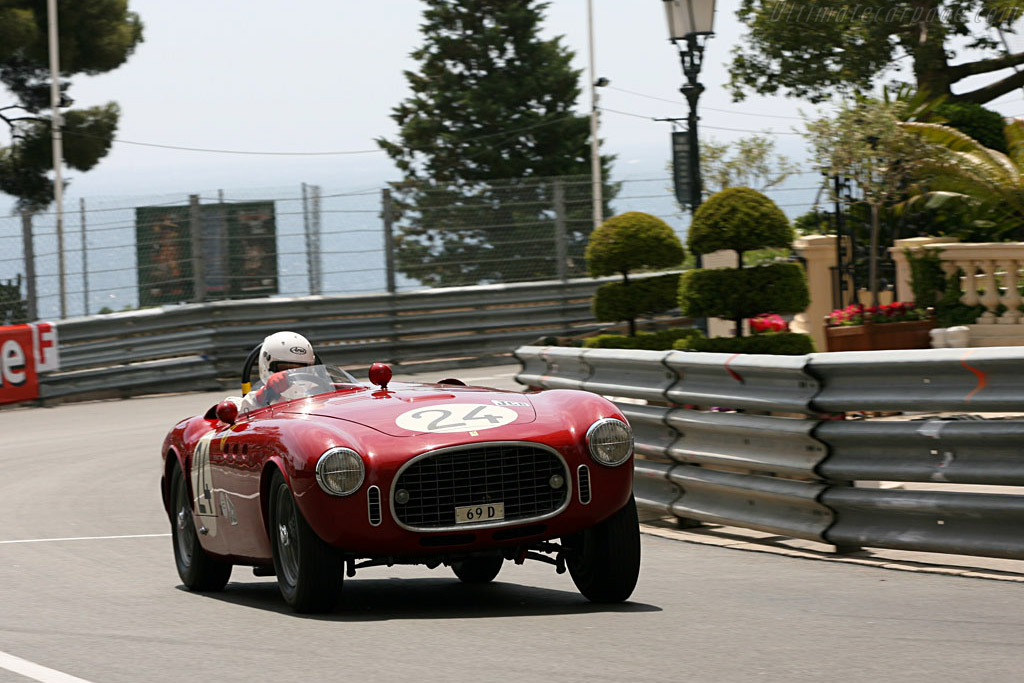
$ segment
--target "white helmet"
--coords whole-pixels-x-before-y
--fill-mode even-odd
[[[294,332],[282,331],[266,337],[260,350],[259,359],[259,372],[260,380],[265,383],[271,375],[283,369],[282,364],[291,364],[309,366],[315,364],[315,356],[311,343],[304,337]]]

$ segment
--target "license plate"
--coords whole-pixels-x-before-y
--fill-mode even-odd
[[[455,507],[455,519],[457,524],[480,522],[499,520],[504,519],[504,503],[492,503],[472,506]]]

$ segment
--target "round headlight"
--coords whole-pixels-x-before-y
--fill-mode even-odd
[[[355,451],[345,448],[334,448],[325,452],[320,458],[316,467],[316,478],[321,488],[330,495],[345,496],[357,491],[364,479],[364,467],[362,459]]]
[[[586,436],[587,447],[592,458],[600,464],[608,466],[617,466],[627,461],[633,451],[633,435],[629,426],[620,420],[612,418],[604,418],[594,423],[588,430]]]

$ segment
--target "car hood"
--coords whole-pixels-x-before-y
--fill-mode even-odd
[[[473,436],[493,430],[496,438],[508,428],[531,423],[536,420],[536,411],[528,396],[522,394],[478,387],[442,385],[395,384],[384,390],[371,390],[327,394],[311,398],[285,408],[282,412],[336,419],[356,423],[394,437],[406,437],[424,434],[462,434]]]

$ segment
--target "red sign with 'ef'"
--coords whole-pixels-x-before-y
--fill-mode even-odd
[[[39,397],[39,386],[36,368],[34,348],[33,327],[29,325],[17,325],[13,326],[0,327],[0,404],[35,399]]]

